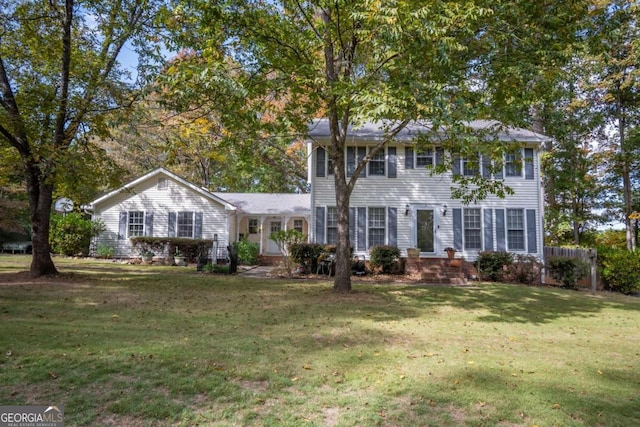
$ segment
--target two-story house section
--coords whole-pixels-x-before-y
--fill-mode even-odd
[[[350,240],[356,254],[368,256],[369,249],[376,245],[397,245],[405,256],[407,248],[419,248],[422,258],[446,257],[445,248],[452,247],[467,260],[474,261],[480,251],[505,251],[538,256],[541,260],[543,252],[543,196],[540,171],[540,146],[548,137],[524,129],[512,128],[499,134],[499,141],[512,141],[519,146],[520,154],[507,154],[502,169],[489,171],[485,162],[479,161],[480,167],[475,167],[464,159],[455,159],[450,173],[432,174],[427,167],[437,164],[450,154],[437,145],[427,150],[418,149],[413,141],[417,133],[426,131],[425,124],[412,123],[400,132],[390,144],[370,161],[359,177],[350,199]],[[316,120],[310,126],[308,139],[309,159],[309,180],[311,184],[311,241],[327,244],[335,243],[337,238],[336,200],[332,166],[326,147],[330,138],[328,120]],[[504,181],[515,193],[503,199],[492,194],[474,204],[465,205],[461,200],[451,198],[452,174],[482,174],[484,178]],[[357,163],[385,135],[377,123],[368,123],[357,129],[350,129],[347,138],[348,143],[344,153],[347,176],[351,175]],[[475,121],[468,125],[478,129],[494,125],[493,121]]]

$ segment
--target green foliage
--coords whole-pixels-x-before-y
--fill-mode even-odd
[[[237,244],[237,249],[238,263],[244,265],[258,265],[259,245],[256,243],[252,243],[245,239],[241,239]]]
[[[397,264],[400,257],[400,251],[397,246],[381,245],[370,248],[370,265],[373,267],[380,267],[382,273],[390,274],[397,268]]]
[[[595,239],[596,246],[598,246],[598,253],[600,253],[600,248],[607,248],[626,249],[626,234],[625,230],[616,230],[610,229],[598,233]]]
[[[292,245],[291,250],[292,260],[300,264],[304,272],[309,273],[316,273],[318,266],[318,258],[323,253],[325,248],[324,245],[315,243],[299,243]]]
[[[56,214],[51,216],[50,242],[53,253],[71,256],[76,255],[88,256],[91,238],[96,236],[105,229],[102,222],[94,221],[87,219],[85,215],[76,212],[72,212],[65,215],[60,215]]]
[[[535,256],[530,255],[516,254],[512,263],[509,267],[509,279],[515,282],[530,285],[535,284],[539,284],[541,280],[542,265]]]
[[[306,236],[302,233],[294,229],[290,229],[288,230],[281,230],[273,233],[268,237],[272,240],[275,241],[284,257],[283,258],[284,267],[289,275],[291,275],[293,266],[292,264],[291,249],[292,246],[306,241]]]
[[[513,254],[508,252],[489,251],[479,252],[476,263],[480,276],[483,280],[500,281],[504,279],[505,274],[509,269],[513,262]]]
[[[96,257],[101,258],[108,259],[113,257],[115,253],[115,247],[104,244],[99,244],[96,250]]]
[[[621,249],[608,247],[598,247],[598,262],[602,279],[606,288],[626,294],[634,294],[640,292],[640,254],[636,251],[629,251],[625,249]]]
[[[576,287],[577,281],[586,276],[589,271],[589,264],[579,258],[566,257],[562,256],[556,256],[554,257],[550,257],[546,260],[548,269],[552,277],[562,283],[562,287],[569,289],[575,289]]]
[[[138,236],[130,238],[133,246],[141,255],[146,252],[150,252],[170,254],[182,253],[186,260],[193,260],[208,254],[212,246],[211,240],[207,239],[173,238],[167,237]]]

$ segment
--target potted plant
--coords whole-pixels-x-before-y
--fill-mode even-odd
[[[151,263],[155,254],[155,253],[147,249],[144,249],[141,253],[141,255],[143,262],[147,263]]]
[[[175,264],[180,265],[185,261],[185,257],[183,253],[178,249],[176,247],[176,253],[175,251],[174,258]]]
[[[410,258],[419,258],[420,256],[420,248],[407,248],[407,256]]]
[[[455,257],[456,249],[452,247],[448,247],[446,248],[445,249],[445,253],[446,251],[449,259],[454,259]]]

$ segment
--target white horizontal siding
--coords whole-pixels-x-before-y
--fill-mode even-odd
[[[453,246],[453,224],[452,209],[465,207],[461,201],[451,197],[453,183],[451,172],[433,175],[425,168],[405,169],[405,146],[397,145],[397,177],[368,176],[358,178],[350,199],[350,207],[372,206],[397,207],[397,217],[398,247],[404,249],[415,245],[414,212],[415,207],[434,208],[436,212],[435,224],[436,254],[444,256],[443,247]],[[521,177],[507,177],[501,180],[515,192],[503,199],[491,194],[486,198],[468,206],[485,209],[505,209],[510,208],[535,209],[537,213],[536,220],[538,255],[542,254],[542,193],[539,178],[539,156],[535,155],[534,180]],[[316,163],[314,158],[309,163],[312,169],[312,206],[313,224],[315,224],[315,206],[336,206],[334,176],[317,177],[315,171]],[[477,251],[461,254],[469,258],[475,258]],[[442,207],[447,204],[447,214],[442,216]],[[493,234],[494,245],[496,240],[496,229],[494,225]],[[406,205],[410,207],[409,215],[405,215]]]
[[[129,239],[118,240],[119,222],[119,212],[124,211],[141,211],[154,213],[153,224],[153,237],[168,237],[168,212],[190,211],[203,213],[202,230],[202,238],[213,239],[213,234],[218,234],[220,248],[228,245],[227,218],[224,206],[195,192],[191,189],[172,179],[167,179],[168,185],[166,189],[160,191],[157,187],[157,178],[153,178],[139,184],[130,191],[123,192],[110,198],[103,203],[94,207],[94,219],[101,219],[107,228],[96,240],[96,246],[105,245],[115,248],[115,256],[122,257],[138,255],[132,251]]]

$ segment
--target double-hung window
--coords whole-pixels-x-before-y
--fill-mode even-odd
[[[248,221],[248,230],[249,234],[258,234],[258,219],[256,218],[249,218]]]
[[[128,237],[140,236],[144,235],[144,211],[128,211]]]
[[[508,250],[512,251],[525,250],[525,234],[524,209],[507,209],[506,211],[507,219],[506,217],[507,233],[507,242]]]
[[[386,224],[385,208],[381,207],[370,207],[368,210],[368,227],[369,247],[371,247],[385,244]]]
[[[465,158],[462,159],[462,171],[464,176],[474,176],[479,175],[480,172],[479,167],[479,156],[474,157],[469,159]]]
[[[522,177],[522,161],[520,153],[507,153],[505,156],[505,177]]]
[[[326,240],[328,244],[337,244],[337,227],[338,223],[337,216],[337,207],[327,207],[326,231]]]
[[[481,209],[477,208],[464,209],[464,248],[471,250],[482,250],[482,232]]]
[[[177,212],[177,237],[190,238],[194,238],[194,213],[189,211]]]
[[[369,175],[376,176],[385,176],[385,150],[381,149],[374,155],[371,158],[368,165],[369,169]]]
[[[415,155],[416,157],[416,167],[420,168],[421,167],[428,167],[433,166],[434,162],[434,156],[433,149],[429,148],[430,149],[424,149],[417,151]]]
[[[295,219],[293,222],[293,229],[301,233],[303,232],[303,220],[299,219]]]

